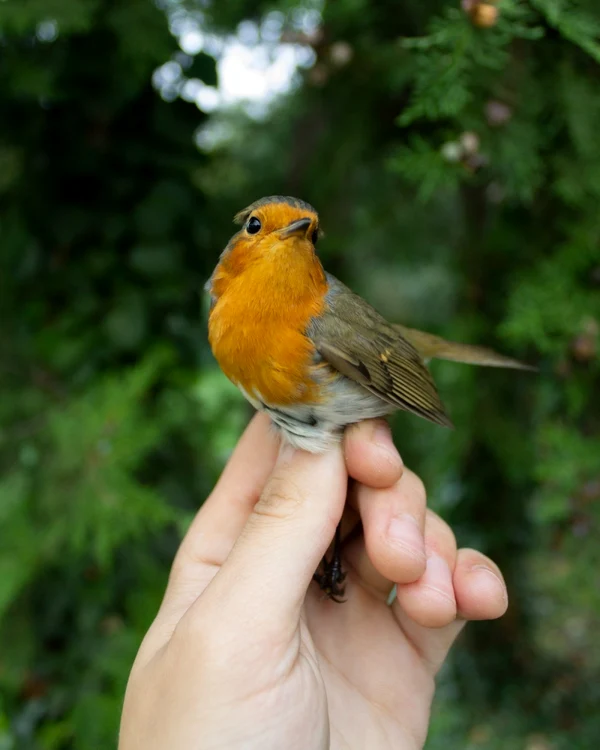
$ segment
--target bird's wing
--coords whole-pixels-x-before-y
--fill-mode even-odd
[[[401,409],[413,412],[433,422],[446,426],[453,426],[446,414],[432,378],[418,352],[408,340],[361,298],[328,273],[329,288],[326,311],[310,323],[308,334],[324,360],[343,375],[356,382],[383,400]]]

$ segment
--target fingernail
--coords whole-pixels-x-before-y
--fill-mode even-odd
[[[424,544],[423,535],[416,519],[408,514],[404,514],[399,516],[394,516],[390,521],[388,527],[388,537],[393,541],[402,546],[406,552],[416,559],[420,560],[425,558]]]
[[[476,573],[483,572],[487,574],[490,579],[493,579],[495,585],[499,590],[502,596],[505,603],[508,601],[508,596],[505,583],[498,575],[495,571],[483,565],[474,565],[469,572]]]
[[[292,459],[296,452],[296,450],[287,440],[283,439],[278,454],[277,463],[288,463]]]
[[[391,430],[386,421],[379,420],[375,423],[371,437],[372,442],[387,454],[394,463],[403,463],[400,455],[393,442]]]

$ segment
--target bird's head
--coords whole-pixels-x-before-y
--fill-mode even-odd
[[[298,246],[307,241],[315,246],[320,235],[318,214],[312,206],[305,202],[296,198],[281,196],[270,196],[257,201],[235,215],[234,221],[242,225],[242,229],[230,241],[248,248],[260,248],[267,252],[282,243]]]
[[[315,271],[322,275],[322,268],[315,254],[315,246],[320,235],[319,218],[315,209],[306,202],[292,197],[270,196],[256,201],[238,213],[233,220],[242,227],[230,240],[222,254],[218,265],[207,286],[214,296],[218,296],[232,279],[250,271],[253,278],[257,275],[259,268],[265,283],[275,275],[286,275],[293,272],[300,284],[305,272],[311,272],[311,267],[315,266]]]

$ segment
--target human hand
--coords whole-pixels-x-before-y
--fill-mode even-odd
[[[428,509],[421,480],[403,467],[385,423],[369,420],[346,431],[343,448],[316,456],[282,447],[264,415],[257,415],[248,427],[216,487],[195,518],[177,554],[163,603],[141,646],[130,676],[121,723],[120,750],[191,750],[224,748],[250,750],[409,749],[422,747],[425,740],[436,673],[465,621],[500,617],[508,606],[505,586],[497,566],[482,554],[472,549],[458,549],[449,525]],[[354,479],[345,516],[344,564],[348,572],[345,604],[336,604],[325,598],[311,578],[333,536],[346,501],[348,473]],[[394,583],[399,584],[392,606],[385,603]]]

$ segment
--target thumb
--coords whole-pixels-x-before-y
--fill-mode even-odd
[[[273,618],[296,622],[312,577],[330,543],[342,514],[347,490],[347,475],[341,447],[337,446],[326,453],[317,455],[297,450],[285,443],[281,449],[272,473],[242,532],[223,566],[208,588],[219,588],[229,603],[245,617],[265,619],[273,623]]]

